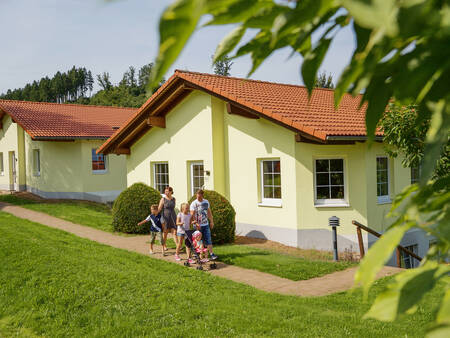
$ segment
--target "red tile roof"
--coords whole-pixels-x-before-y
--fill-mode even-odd
[[[128,118],[136,113],[138,109],[132,108],[122,108],[106,106],[96,106],[69,104],[63,104],[39,102],[34,102],[7,100],[0,100],[0,118],[2,111],[10,116],[16,122],[34,139],[82,138],[87,139],[91,138],[102,139],[106,139],[112,135]]]
[[[219,97],[227,102],[236,103],[247,108],[251,111],[289,128],[310,136],[318,140],[326,141],[328,137],[339,136],[366,136],[365,118],[366,104],[360,107],[362,95],[354,97],[348,94],[344,95],[337,111],[334,106],[334,90],[320,88],[314,89],[310,98],[308,98],[308,92],[305,86],[276,83],[186,71],[176,70],[169,80],[128,120],[98,151],[110,152],[112,148],[120,143],[120,136],[130,132],[139,119],[144,115],[153,115],[152,111],[158,103],[158,99],[176,86],[187,85]],[[377,135],[382,136],[381,132],[377,130]]]

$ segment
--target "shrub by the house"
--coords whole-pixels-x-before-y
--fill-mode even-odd
[[[113,219],[113,227],[114,231],[128,233],[149,233],[150,229],[150,223],[148,222],[141,226],[136,224],[147,217],[150,213],[150,206],[153,204],[158,204],[161,198],[160,192],[142,183],[135,183],[121,193],[115,201],[112,209]]]
[[[234,242],[235,238],[235,210],[227,199],[220,194],[214,191],[208,190],[204,190],[204,198],[209,201],[214,220],[214,226],[211,233],[212,240],[214,244],[219,244],[230,243]],[[193,196],[188,203],[192,203],[196,198],[196,196]]]

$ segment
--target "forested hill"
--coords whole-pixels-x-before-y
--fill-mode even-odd
[[[148,99],[146,91],[153,64],[151,63],[142,67],[137,71],[132,65],[124,74],[121,81],[117,85],[112,84],[109,73],[105,72],[96,76],[97,82],[101,89],[93,94],[94,83],[94,79],[91,71],[84,68],[76,68],[75,66],[67,72],[57,72],[51,79],[47,76],[28,84],[24,87],[19,89],[9,90],[4,94],[0,95],[1,99],[45,102],[72,103],[126,107],[139,107]]]

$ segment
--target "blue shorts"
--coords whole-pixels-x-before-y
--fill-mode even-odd
[[[210,228],[209,224],[207,225],[202,225],[200,228],[200,230],[202,234],[202,239],[204,243],[205,246],[210,245],[212,245],[211,234]]]

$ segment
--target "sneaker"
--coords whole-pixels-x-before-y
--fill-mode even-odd
[[[209,259],[205,258],[203,259],[201,259],[202,264],[203,263],[205,263],[209,262]]]
[[[211,260],[215,260],[219,257],[213,253],[211,253],[210,258],[211,256]]]
[[[177,261],[181,261],[181,257],[180,259],[179,255],[175,255],[175,260]]]
[[[195,262],[193,259],[189,258],[188,261],[189,264],[194,264]]]

